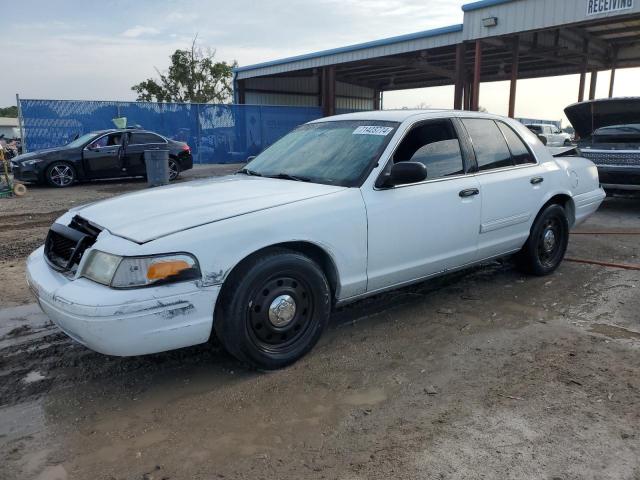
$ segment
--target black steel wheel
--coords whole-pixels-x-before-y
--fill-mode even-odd
[[[70,186],[76,181],[76,172],[74,167],[68,163],[64,162],[54,162],[46,169],[45,177],[48,184],[54,187],[63,188]]]
[[[173,181],[177,179],[179,177],[180,173],[180,166],[178,162],[174,159],[170,158],[168,162],[169,177],[169,181]]]
[[[252,292],[246,320],[251,339],[257,348],[268,353],[284,353],[297,343],[307,332],[312,323],[314,304],[314,297],[308,284],[300,275],[293,274],[284,276],[277,275]]]
[[[567,248],[569,235],[569,223],[564,208],[556,203],[548,206],[539,214],[534,223],[528,240],[522,250],[517,257],[519,265],[525,272],[540,276],[549,274],[555,271],[563,260]]]
[[[280,368],[293,363],[307,353],[317,342],[328,321],[331,305],[331,293],[324,272],[314,261],[299,253],[284,249],[274,249],[250,258],[233,271],[223,288],[214,319],[214,326],[217,336],[228,351],[238,359],[256,368],[268,370]]]

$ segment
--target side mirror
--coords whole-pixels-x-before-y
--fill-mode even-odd
[[[400,162],[393,165],[388,175],[382,178],[378,187],[391,187],[415,183],[423,181],[427,179],[427,169],[425,165],[419,162]]]
[[[537,135],[541,142],[546,146],[547,144],[547,139],[544,135],[540,134]]]

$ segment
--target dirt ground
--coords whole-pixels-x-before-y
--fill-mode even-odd
[[[83,185],[64,191],[32,188],[27,199],[0,201],[2,280],[0,310],[0,479],[15,479],[327,479],[640,479],[640,271],[566,261],[552,277],[536,278],[521,275],[506,260],[365,300],[337,311],[326,334],[310,354],[291,368],[267,374],[248,371],[215,346],[200,346],[146,357],[116,358],[96,354],[66,338],[33,304],[24,284],[24,257],[41,242],[52,219],[69,207],[145,186],[137,181]],[[640,266],[640,200],[609,198],[596,215],[572,234],[568,257]],[[190,177],[218,174],[220,169],[195,170]]]

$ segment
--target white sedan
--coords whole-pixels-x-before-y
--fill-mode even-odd
[[[507,118],[469,112],[404,110],[358,113],[321,119],[299,127],[264,151],[236,174],[128,194],[70,210],[53,224],[44,245],[31,254],[28,261],[28,281],[45,313],[70,337],[101,353],[124,356],[154,353],[207,342],[214,332],[230,353],[246,363],[266,370],[286,366],[307,353],[319,339],[334,306],[515,253],[518,265],[533,275],[548,275],[558,267],[565,255],[570,229],[596,211],[605,196],[593,163],[580,157],[554,158],[528,128]]]

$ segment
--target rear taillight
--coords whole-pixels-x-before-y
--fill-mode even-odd
[[[183,144],[182,149],[183,150],[187,152],[190,152],[191,149],[190,149],[189,145],[185,144]]]

